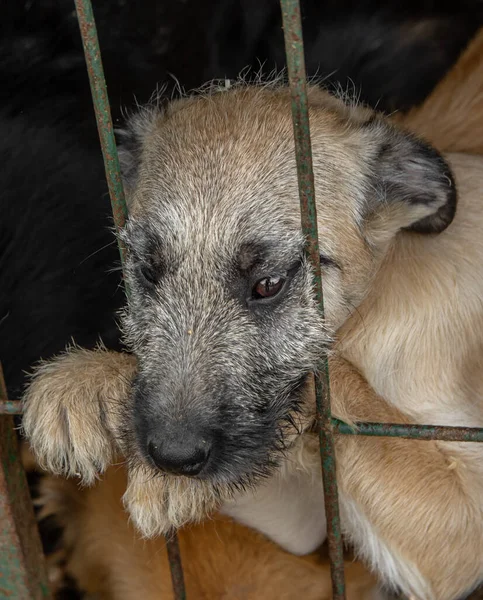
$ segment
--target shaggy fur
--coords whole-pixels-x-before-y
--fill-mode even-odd
[[[290,522],[277,521],[292,496],[271,494],[271,512],[259,528],[293,551],[308,552],[323,538],[325,527],[309,538],[297,524],[312,517],[315,499],[321,497],[316,438],[296,435],[311,428],[313,417],[309,386],[301,385],[338,329],[336,351],[331,360],[334,412],[346,420],[479,424],[480,413],[477,407],[481,325],[478,230],[483,216],[477,201],[482,170],[481,159],[454,155],[451,159],[463,208],[452,225],[439,236],[415,234],[442,232],[454,218],[456,188],[446,162],[420,140],[395,129],[371,111],[346,106],[316,89],[311,90],[311,120],[327,320],[321,324],[311,293],[310,270],[302,255],[288,94],[282,88],[242,88],[182,101],[164,111],[149,111],[134,120],[125,146],[131,217],[123,236],[129,250],[128,273],[132,296],[123,321],[127,343],[137,354],[138,366],[130,402],[111,402],[126,393],[125,375],[113,379],[122,392],[106,398],[89,382],[98,357],[77,352],[39,371],[27,394],[24,427],[33,447],[47,467],[58,469],[64,457],[87,481],[112,458],[108,451],[92,461],[85,449],[97,446],[89,428],[71,445],[68,428],[82,411],[80,396],[88,396],[110,413],[105,426],[129,461],[129,485],[124,498],[135,522],[147,536],[201,516],[224,500],[225,510],[250,525],[257,494],[264,490],[263,482],[245,497],[238,489],[273,471],[279,486],[293,485],[293,475],[306,473],[307,489]],[[476,446],[352,438],[338,441],[339,481],[345,532],[387,583],[421,599],[451,600],[470,590],[482,577],[481,450]],[[212,459],[195,479],[158,475],[147,457],[146,442],[154,430],[160,437],[180,414],[187,429],[216,430]],[[261,304],[249,294],[257,279],[278,276],[287,278],[284,290],[275,302]],[[54,416],[59,409],[64,418],[38,421],[44,410]],[[349,358],[366,378],[373,390],[343,357]],[[461,248],[469,237],[476,241],[462,253]],[[65,443],[49,444],[52,433]],[[440,553],[446,543],[452,552]],[[253,493],[255,502],[243,503]]]
[[[126,600],[172,598],[171,581],[164,539],[142,540],[129,522],[121,501],[126,485],[126,474],[122,468],[110,468],[94,487],[80,491],[75,482],[49,477],[42,478],[39,489],[39,519],[52,518],[62,529],[62,543],[66,573],[76,581],[80,588],[99,599]],[[236,600],[281,599],[292,600],[300,595],[309,600],[329,600],[331,593],[329,566],[327,559],[315,554],[301,558],[290,555],[255,532],[222,517],[216,517],[200,525],[185,527],[178,532],[188,597],[196,600]],[[347,600],[375,600],[380,597],[374,579],[359,563],[346,561]]]
[[[117,276],[104,277],[105,266],[115,265],[117,254],[113,246],[93,255],[111,240],[106,227],[108,208],[107,198],[100,202],[104,189],[100,159],[95,143],[95,131],[90,115],[90,101],[80,45],[71,50],[77,39],[77,26],[70,12],[51,17],[56,8],[55,3],[11,3],[8,12],[15,18],[2,18],[2,71],[5,81],[12,82],[15,73],[15,87],[2,86],[2,102],[8,104],[8,121],[1,124],[7,166],[3,171],[2,189],[11,220],[2,220],[2,240],[10,240],[3,270],[2,289],[14,286],[2,299],[0,319],[0,354],[7,369],[10,392],[14,398],[23,383],[23,370],[41,355],[47,357],[61,349],[73,334],[81,345],[92,345],[100,334],[109,346],[117,346],[117,335],[112,316],[123,294],[114,295],[118,281]],[[362,98],[385,108],[400,107],[416,103],[452,61],[478,21],[476,4],[454,12],[453,5],[438,3],[438,17],[427,2],[410,20],[395,20],[388,5],[380,12],[369,3],[362,4],[351,22],[352,30],[344,29],[345,7],[338,3],[328,19],[324,14],[323,21],[337,36],[329,41],[336,62],[324,64],[321,75],[336,68],[359,84],[364,78]],[[113,14],[104,15],[102,7],[97,11],[103,48],[111,47],[104,57],[115,110],[120,97],[129,103],[132,89],[150,91],[156,78],[147,74],[159,71],[159,53],[151,63],[139,45],[149,38],[145,34],[153,22],[144,2],[141,8],[149,27],[138,28],[140,38],[127,44],[122,28],[127,22],[131,30],[132,14],[111,4]],[[187,61],[195,80],[169,66],[189,88],[209,77],[228,74],[224,70],[195,75],[198,67],[206,65],[206,52],[198,52]],[[250,9],[250,26],[246,28],[248,50],[261,56],[254,32],[264,31],[261,44],[272,44],[273,38],[261,19],[257,27],[253,27],[253,13]],[[364,47],[357,41],[357,52],[348,51],[348,64],[341,60],[341,52],[333,42],[339,42],[345,52],[360,31],[365,31]],[[309,69],[317,70],[317,53],[329,58],[328,49],[316,42],[309,54]],[[420,43],[429,47],[438,38],[450,39],[451,44],[437,44],[439,50],[435,54],[421,51]],[[280,39],[277,43],[281,49],[281,35],[276,21],[270,22],[273,5],[267,12],[269,26]],[[225,18],[220,20],[228,46],[234,41]],[[379,51],[374,51],[373,40],[381,38],[381,33],[388,36]],[[179,57],[183,42],[177,33],[174,56]],[[406,64],[414,65],[413,52],[418,56],[418,70],[412,69],[410,78]],[[25,268],[17,263],[20,255],[31,261]],[[159,50],[157,32],[152,41],[153,52]],[[224,47],[217,56],[223,60],[230,55]],[[327,31],[320,30],[318,40],[328,40]],[[37,217],[34,209],[26,210],[26,202],[42,211]],[[235,20],[240,17],[230,6],[227,11]],[[55,24],[51,41],[46,25]],[[311,13],[307,21],[309,26],[318,22]],[[119,51],[125,48],[127,60],[119,59]],[[16,140],[29,138],[30,144],[17,144]],[[105,442],[100,441],[96,450],[108,448]],[[175,17],[184,25],[187,19],[181,14]],[[31,249],[27,251],[24,245],[26,239],[30,239]],[[19,24],[25,27],[25,35],[19,35]],[[93,218],[86,221],[86,206]],[[232,75],[249,60],[231,70]],[[77,223],[75,231],[69,227],[74,219]],[[236,59],[242,54],[237,42]],[[29,115],[16,118],[23,109]],[[35,321],[28,321],[27,316],[36,314]],[[344,38],[335,24],[348,34]],[[85,112],[88,118],[77,126]],[[55,296],[55,303],[47,301],[50,295]],[[27,17],[15,13],[27,10]],[[360,63],[359,50],[366,60]],[[49,12],[42,9],[43,4],[49,5]],[[20,233],[35,231],[35,236]]]

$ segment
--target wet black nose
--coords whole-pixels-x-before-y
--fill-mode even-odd
[[[210,455],[211,445],[207,436],[200,436],[181,431],[179,435],[152,437],[148,442],[147,450],[149,455],[157,467],[161,470],[177,475],[194,476],[198,475],[206,464]]]

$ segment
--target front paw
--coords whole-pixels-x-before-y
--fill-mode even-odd
[[[102,350],[90,351],[74,349],[48,362],[41,364],[36,370],[24,397],[23,431],[41,468],[58,475],[77,476],[86,484],[92,484],[98,475],[110,465],[119,449],[117,442],[121,425],[121,416],[128,404],[130,381],[135,368],[135,361],[132,356]]]

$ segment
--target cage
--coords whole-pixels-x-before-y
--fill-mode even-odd
[[[0,472],[0,523],[2,527],[0,546],[0,596],[37,599],[49,597],[49,589],[40,541],[37,531],[25,475],[20,462],[12,415],[21,414],[22,408],[20,401],[8,400],[3,376],[0,371],[0,455],[3,463]],[[343,545],[339,513],[334,435],[389,436],[420,440],[439,440],[461,442],[483,442],[483,428],[361,422],[351,426],[333,417],[331,413],[329,368],[326,358],[314,374],[325,507],[328,525],[328,541],[334,600],[343,600],[345,596]],[[315,271],[314,290],[322,315],[324,311],[323,292],[318,245],[317,221],[313,175],[302,27],[299,0],[280,0],[281,5],[292,110],[294,137],[300,200],[302,229],[307,239],[306,251]],[[128,215],[124,195],[110,109],[91,0],[75,0],[78,20],[83,44],[114,219],[117,229],[122,227]],[[166,538],[174,592],[177,600],[186,599],[181,557],[176,532]],[[120,245],[122,263],[125,250]]]

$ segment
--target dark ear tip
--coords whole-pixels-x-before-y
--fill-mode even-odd
[[[451,170],[444,160],[445,167],[443,175],[450,185],[447,194],[446,203],[442,206],[433,214],[423,218],[407,227],[403,230],[426,234],[437,234],[443,232],[452,222],[455,216],[456,212],[458,196],[455,182]],[[443,161],[443,157],[439,156],[440,160]]]

